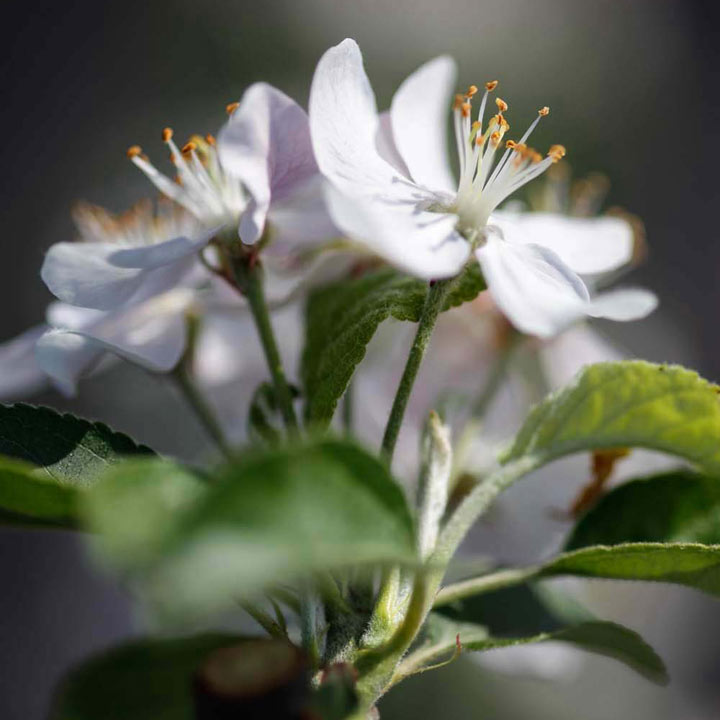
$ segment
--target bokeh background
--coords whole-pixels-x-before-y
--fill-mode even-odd
[[[394,87],[421,62],[439,53],[452,53],[460,63],[462,85],[498,78],[516,123],[531,119],[533,109],[548,103],[553,113],[538,133],[537,145],[563,142],[577,174],[600,169],[612,179],[610,201],[632,210],[645,220],[651,256],[632,278],[660,293],[662,308],[642,323],[601,327],[632,355],[691,364],[712,380],[720,379],[718,205],[720,201],[720,30],[717,3],[694,0],[279,0],[162,0],[85,1],[7,0],[3,6],[3,93],[0,245],[0,336],[7,339],[41,320],[49,297],[37,272],[49,244],[74,237],[69,210],[79,197],[119,211],[148,192],[144,180],[124,157],[125,147],[138,142],[155,158],[163,155],[159,130],[171,124],[179,135],[216,130],[224,119],[224,106],[254,80],[270,81],[305,104],[313,67],[324,49],[350,35],[359,41],[381,105],[388,104]],[[655,688],[608,661],[571,656],[567,682],[484,669],[467,659],[409,682],[382,703],[383,718],[611,718],[709,720],[720,716],[720,606],[687,589],[612,584],[592,585],[593,602],[608,616],[640,630],[667,660],[674,681],[668,689]],[[0,717],[6,720],[32,720],[44,718],[52,686],[66,668],[87,654],[139,630],[126,595],[93,567],[77,539],[58,533],[26,533],[3,529],[0,536]],[[179,399],[163,381],[120,365],[110,373],[86,380],[76,401],[48,393],[36,400],[105,421],[162,451],[195,456],[206,451],[204,437],[191,419],[183,420]],[[551,542],[555,530],[546,509],[567,503],[568,483],[583,473],[571,462],[540,481],[517,488],[503,501],[514,532],[504,547],[506,560],[531,559],[533,547]],[[548,654],[534,663],[552,676],[553,660]],[[483,550],[481,530],[473,540]]]

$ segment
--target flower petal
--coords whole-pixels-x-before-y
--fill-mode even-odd
[[[165,372],[174,368],[184,351],[186,340],[186,324],[184,315],[194,297],[192,291],[179,289],[155,297],[147,301],[116,312],[107,313],[85,328],[74,330],[53,330],[47,333],[38,341],[36,355],[39,364],[63,391],[70,394],[74,393],[79,377],[91,368],[105,350],[155,372]]]
[[[394,142],[414,181],[426,187],[445,192],[453,192],[457,186],[448,163],[447,128],[451,100],[458,70],[454,61],[450,56],[441,56],[426,63],[405,79],[393,97],[391,108],[391,118]]]
[[[175,283],[189,269],[193,257],[207,242],[207,237],[197,239],[177,238],[155,245],[122,249],[111,243],[58,243],[52,246],[46,256],[41,271],[41,277],[52,293],[61,300],[73,305],[104,310],[110,310],[130,300],[148,278],[152,276],[155,293]]]
[[[629,321],[644,318],[656,309],[658,302],[657,296],[650,291],[639,288],[619,289],[599,294],[590,302],[586,311],[591,317],[604,318],[619,321]]]
[[[35,360],[35,347],[38,340],[46,330],[46,326],[37,326],[27,330],[15,338],[0,344],[0,399],[7,401],[26,398],[32,394],[43,389],[48,383],[47,377]]]
[[[219,134],[218,143],[219,156],[224,168],[243,182],[253,199],[249,212],[253,219],[241,225],[240,233],[244,243],[252,243],[258,240],[263,231],[265,215],[272,199],[279,199],[291,193],[298,184],[304,182],[318,172],[313,153],[307,114],[295,101],[277,89],[265,83],[255,83],[245,92],[239,106]]]
[[[614,270],[630,262],[633,254],[634,237],[630,223],[617,217],[575,218],[552,213],[523,213],[515,215],[500,212],[493,214],[490,223],[500,226],[505,238],[512,242],[533,243],[553,250],[573,272],[581,274],[596,274]]]
[[[379,155],[376,144],[379,122],[375,98],[363,65],[361,52],[355,40],[347,39],[328,50],[320,60],[314,75],[310,95],[310,128],[315,156],[321,172],[341,189],[359,193],[392,195],[407,182]]]
[[[485,245],[475,251],[493,299],[511,322],[522,332],[543,337],[552,336],[585,314],[585,309],[589,299],[588,291],[581,279],[551,250],[535,244],[514,244],[490,235]]]
[[[399,151],[394,138],[390,110],[380,114],[379,119],[375,142],[377,151],[380,156],[406,178],[410,179],[411,175],[409,170]]]
[[[457,219],[454,214],[421,211],[411,205],[374,200],[345,195],[333,186],[327,186],[326,197],[331,215],[338,226],[350,236],[401,270],[424,279],[439,279],[456,275],[462,268],[470,254],[470,244],[454,229]]]

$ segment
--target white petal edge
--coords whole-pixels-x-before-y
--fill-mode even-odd
[[[502,229],[505,239],[511,242],[539,244],[553,251],[576,273],[587,275],[613,271],[629,263],[633,256],[634,238],[632,227],[627,221],[617,217],[575,218],[553,213],[528,213],[512,214],[499,212],[494,214],[489,223],[498,225]]]
[[[614,290],[602,293],[593,298],[585,311],[590,317],[603,318],[618,321],[629,321],[641,319],[647,316],[657,308],[659,302],[657,296],[650,291],[640,288],[627,288]]]
[[[16,337],[0,344],[0,399],[6,401],[24,399],[41,390],[48,384],[48,378],[35,360],[35,347],[38,340],[43,335],[47,328],[43,325],[30,328]]]
[[[354,40],[346,39],[326,52],[319,61],[312,82],[309,105],[310,129],[315,157],[321,172],[332,182],[345,191],[370,194],[380,192],[387,196],[394,195],[398,187],[396,181],[401,175],[379,155],[376,144],[379,121],[374,93],[364,69],[360,49]]]
[[[448,164],[448,143],[447,126],[457,74],[456,62],[449,56],[440,56],[426,63],[405,79],[396,92],[391,103],[391,120],[394,142],[414,181],[426,187],[444,192],[452,192],[458,187]]]
[[[588,291],[581,279],[552,251],[539,245],[527,244],[514,244],[490,235],[485,245],[475,251],[481,265],[490,293],[498,306],[514,326],[524,333],[541,337],[553,336],[584,315],[589,299]]]
[[[410,206],[345,195],[330,184],[326,188],[326,198],[331,215],[338,226],[352,238],[399,269],[417,277],[428,280],[451,277],[459,273],[470,255],[470,245],[455,229],[456,215],[420,211]]]

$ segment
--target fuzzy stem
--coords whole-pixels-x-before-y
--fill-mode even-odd
[[[270,320],[269,311],[264,292],[261,267],[255,255],[233,257],[232,266],[237,286],[247,299],[264,352],[273,383],[277,400],[287,429],[292,433],[297,433],[298,423],[293,405],[292,394],[286,379],[274,332]]]
[[[415,338],[409,354],[403,374],[398,387],[387,423],[382,443],[382,451],[389,464],[392,458],[404,415],[417,374],[426,351],[436,322],[445,300],[452,280],[443,280],[433,283],[427,293]]]

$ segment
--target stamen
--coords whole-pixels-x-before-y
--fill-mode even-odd
[[[192,141],[188,141],[181,149],[182,155],[188,155],[197,149],[197,144]]]
[[[551,109],[547,106],[545,106],[538,110],[538,115],[542,117],[544,117],[548,115]]]
[[[162,140],[165,144],[166,143],[173,137],[173,129],[169,127],[167,127],[163,129],[162,134]]]
[[[138,145],[133,145],[127,149],[126,153],[127,157],[131,159],[142,155],[142,148]]]
[[[499,82],[499,81],[495,80],[494,81],[490,81],[485,83],[485,87],[488,93],[489,92],[493,92],[497,86]]]
[[[240,103],[238,102],[233,102],[226,105],[226,113],[231,116],[237,109],[238,108]]]
[[[467,99],[471,98],[478,92],[478,88],[474,85],[470,85],[467,90],[465,96]]]
[[[216,145],[216,141],[215,137],[211,134],[207,134],[205,137],[206,142],[211,146],[215,146]]]
[[[467,118],[470,116],[472,105],[468,102],[463,102],[460,107],[462,114],[463,118]]]
[[[563,158],[566,154],[566,150],[564,146],[560,145],[552,145],[548,152],[547,156],[552,159],[553,162],[557,162]]]
[[[496,100],[495,101],[499,111],[501,114],[507,111],[508,109],[508,105],[505,101],[500,98],[496,98]]]
[[[465,101],[465,97],[461,94],[457,94],[454,96],[453,105],[453,109],[456,110],[460,109],[462,105]]]

